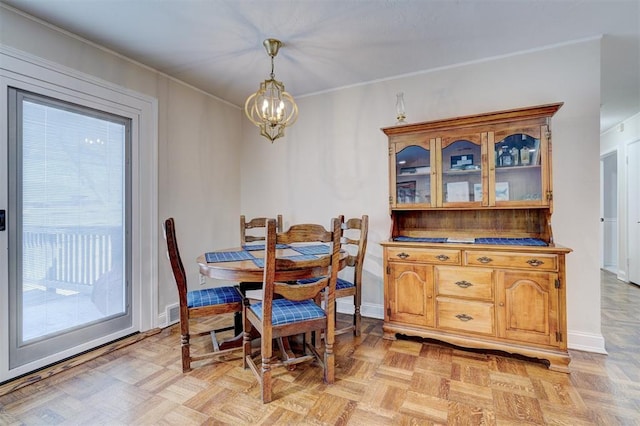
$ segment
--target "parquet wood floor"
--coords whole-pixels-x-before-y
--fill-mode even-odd
[[[338,337],[336,383],[330,386],[322,384],[322,371],[316,364],[300,365],[293,371],[279,369],[275,375],[275,400],[266,406],[261,403],[257,384],[249,370],[243,370],[238,356],[221,363],[204,363],[188,374],[181,374],[178,328],[173,326],[134,344],[110,353],[0,397],[0,425],[199,425],[203,424],[360,425],[640,425],[640,288],[617,280],[605,271],[602,275],[602,325],[607,344],[608,356],[571,350],[570,375],[550,371],[540,363],[502,354],[468,351],[442,344],[414,339],[387,341],[382,339],[381,320],[363,319],[363,332],[360,339],[344,334]]]

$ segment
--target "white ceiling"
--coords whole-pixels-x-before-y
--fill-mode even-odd
[[[243,106],[245,100],[270,73],[270,62],[261,42],[267,38],[279,38],[284,44],[275,61],[276,78],[284,82],[287,90],[296,97],[361,83],[581,40],[603,36],[602,72],[601,129],[605,130],[640,111],[640,0],[0,0],[6,4],[165,73],[238,106]]]

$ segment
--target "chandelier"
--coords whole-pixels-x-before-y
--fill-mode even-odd
[[[261,83],[258,91],[248,97],[245,103],[245,112],[250,121],[260,128],[260,134],[272,142],[278,138],[284,136],[284,131],[287,126],[291,126],[296,121],[298,113],[298,109],[292,96],[286,92],[283,83],[275,80],[274,67],[274,59],[282,45],[281,41],[274,39],[266,39],[263,43],[268,55],[271,57],[271,71],[270,78]]]

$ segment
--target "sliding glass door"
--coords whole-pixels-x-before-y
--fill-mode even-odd
[[[130,327],[132,323],[131,303],[131,247],[130,243],[131,119],[22,90],[10,88],[8,93],[9,139],[8,161],[9,199],[8,220],[9,258],[9,368],[14,368]]]

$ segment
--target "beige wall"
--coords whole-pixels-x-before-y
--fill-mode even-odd
[[[158,99],[158,203],[159,217],[174,216],[191,284],[197,287],[197,270],[190,260],[209,248],[237,244],[237,222],[240,212],[249,216],[284,214],[286,224],[314,220],[328,225],[329,218],[338,214],[355,216],[370,214],[370,240],[364,275],[364,311],[379,317],[382,312],[382,251],[378,243],[389,237],[387,156],[386,139],[380,128],[395,124],[395,92],[404,90],[408,121],[413,122],[561,101],[566,103],[553,120],[555,210],[553,224],[556,242],[574,249],[567,259],[569,346],[598,351],[604,347],[600,330],[600,295],[597,231],[598,227],[598,187],[600,72],[600,43],[596,40],[358,86],[298,99],[301,117],[285,138],[272,144],[257,135],[257,131],[242,115],[241,110],[152,71],[0,8],[0,40],[4,44],[134,90]],[[164,253],[164,241],[159,241],[159,283],[158,312],[162,314],[166,305],[177,300]]]
[[[382,315],[382,251],[379,242],[389,237],[387,139],[379,129],[395,123],[395,92],[404,91],[408,122],[416,122],[556,102],[566,103],[553,118],[554,184],[554,202],[553,229],[556,242],[575,250],[567,257],[569,345],[573,347],[599,351],[604,349],[600,326],[600,299],[597,238],[599,210],[598,187],[600,72],[600,41],[594,40],[534,52],[353,87],[297,99],[301,115],[284,139],[271,144],[258,136],[255,128],[245,120],[243,130],[242,173],[242,212],[249,215],[283,213],[286,222],[319,221],[326,223],[334,215],[358,216],[365,213],[370,216],[369,244],[364,269],[363,312]]]

